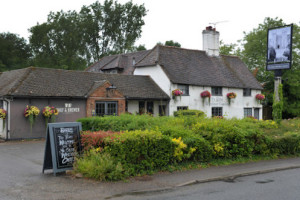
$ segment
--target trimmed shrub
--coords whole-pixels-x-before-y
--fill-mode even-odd
[[[216,157],[232,158],[233,157],[251,157],[255,153],[259,153],[268,154],[266,141],[259,126],[260,122],[249,118],[241,120],[233,119],[229,120],[225,119],[216,119],[204,120],[194,125],[192,129],[194,133],[202,136],[209,141],[213,148]]]
[[[128,175],[134,175],[137,173],[143,173],[147,171],[151,171],[157,169],[159,169],[167,165],[172,161],[174,154],[175,145],[169,137],[164,135],[157,131],[144,131],[138,130],[136,131],[127,131],[122,134],[118,135],[113,139],[107,138],[104,140],[105,144],[104,152],[108,152],[111,156],[115,157],[118,162],[122,163],[125,170]]]
[[[165,135],[169,136],[173,138],[177,138],[181,137],[183,141],[187,146],[189,148],[194,148],[196,149],[193,153],[190,158],[191,160],[200,161],[207,161],[211,159],[213,154],[213,152],[212,147],[208,141],[204,139],[201,135],[194,134],[191,130],[187,129],[183,126],[179,126],[168,125],[160,127],[159,126],[159,130]]]
[[[205,113],[203,111],[199,110],[180,110],[178,111],[174,111],[174,115],[175,117],[186,116],[191,116],[204,117],[205,115]]]
[[[116,162],[113,157],[109,156],[111,155],[107,153],[100,153],[96,150],[94,149],[90,149],[92,150],[87,151],[83,157],[79,158],[77,158],[75,163],[74,164],[74,169],[77,173],[81,173],[83,176],[103,181],[110,180],[108,181],[115,180],[119,180],[124,178],[127,176],[122,172],[124,171],[120,162]]]
[[[104,130],[105,131],[110,130],[116,132],[116,131],[135,130],[142,130],[151,129],[156,126],[158,126],[165,121],[169,120],[169,118],[167,117],[154,117],[147,115],[137,115],[123,114],[119,116],[90,117],[78,119],[77,121],[82,123],[82,129],[85,131],[89,130],[92,131]]]
[[[269,141],[269,142],[268,146],[272,154],[276,156],[277,155],[294,155],[300,153],[300,135],[292,132],[288,132],[289,133],[285,133],[283,136],[277,137],[272,137]]]
[[[198,135],[194,134],[190,134],[189,136],[183,138],[183,142],[189,146],[187,147],[194,148],[195,148],[195,152],[192,154],[190,159],[197,161],[205,162],[210,160],[211,159],[213,155],[213,151],[212,147],[209,142],[202,137]]]
[[[87,151],[93,148],[104,148],[104,146],[103,142],[104,138],[109,137],[112,139],[114,138],[114,135],[119,134],[120,134],[120,132],[104,131],[98,131],[94,132],[88,131],[85,131],[81,132],[81,145],[83,146],[83,150]]]

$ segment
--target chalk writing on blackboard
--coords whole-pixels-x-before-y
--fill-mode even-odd
[[[54,132],[56,143],[57,152],[56,150],[57,156],[57,166],[58,170],[60,168],[71,167],[74,161],[75,154],[76,152],[75,147],[77,139],[78,131],[79,133],[78,127],[63,127],[58,128],[54,128]]]

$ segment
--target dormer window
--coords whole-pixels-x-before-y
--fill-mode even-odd
[[[133,67],[136,63],[135,58],[136,57],[133,57],[132,62]]]

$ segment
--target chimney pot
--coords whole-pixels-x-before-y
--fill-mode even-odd
[[[212,26],[207,26],[206,29],[207,31],[212,30]]]

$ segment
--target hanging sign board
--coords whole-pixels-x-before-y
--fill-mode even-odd
[[[82,129],[81,123],[77,122],[67,122],[65,123],[49,123],[47,127],[47,133],[45,149],[44,158],[43,171],[49,169],[53,169],[54,176],[57,172],[61,172],[72,169],[75,156],[76,152],[81,152],[80,136],[80,132]]]
[[[274,70],[289,69],[291,68],[292,56],[292,39],[293,25],[287,25],[289,26],[280,27],[269,29],[268,28],[267,53],[267,62],[266,69],[269,70]]]

